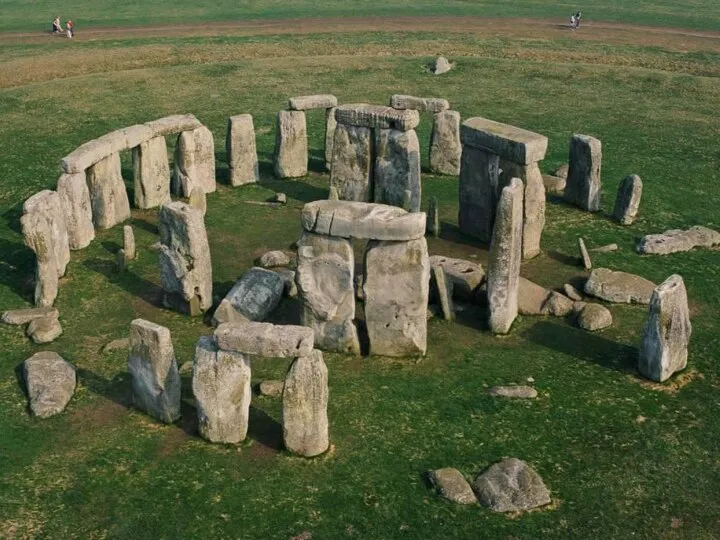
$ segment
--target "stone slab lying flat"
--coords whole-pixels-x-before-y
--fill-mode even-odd
[[[543,159],[547,150],[548,140],[545,136],[513,126],[504,124],[480,117],[469,118],[462,123],[460,135],[463,144],[485,150],[498,155],[503,159],[519,164],[525,165],[539,161]]]
[[[58,318],[59,314],[58,309],[51,307],[40,307],[34,308],[5,311],[0,318],[0,321],[6,324],[13,325],[23,325],[29,323],[35,319],[50,317]]]
[[[312,329],[307,327],[291,325],[274,325],[270,323],[252,322],[245,323],[223,323],[215,330],[215,340],[221,349],[265,357],[299,357],[311,354],[314,344],[314,333]]]
[[[320,200],[306,204],[302,211],[301,218],[303,228],[309,232],[347,238],[366,239],[392,241],[405,241],[421,238],[425,235],[426,219],[426,214],[422,212],[409,213],[398,207],[379,204],[349,201]]]
[[[592,272],[584,287],[585,293],[609,302],[620,303],[649,304],[656,285],[652,282],[640,276],[619,271],[614,271],[604,268],[599,268]]]
[[[396,129],[402,131],[408,131],[417,127],[420,119],[419,112],[414,110],[398,110],[391,107],[361,103],[359,104],[352,104],[342,105],[337,108],[335,112],[337,122],[341,124],[380,129]]]
[[[440,98],[427,98],[395,94],[390,98],[390,106],[399,110],[414,110],[435,113],[442,112],[450,108],[449,102],[447,100]]]
[[[536,389],[532,387],[524,385],[512,385],[508,386],[497,386],[491,387],[488,391],[488,395],[495,397],[502,397],[524,399],[532,399],[536,398],[538,394]]]
[[[440,496],[450,501],[460,504],[473,504],[477,503],[477,499],[470,485],[459,470],[453,468],[445,468],[441,469],[428,471],[427,475],[429,480],[438,492]]]
[[[338,101],[336,96],[329,94],[320,94],[316,95],[312,95],[293,97],[289,99],[289,109],[299,111],[317,109],[325,109],[337,107]]]
[[[720,244],[720,232],[701,226],[695,226],[685,230],[680,230],[676,229],[666,231],[660,234],[652,234],[642,237],[637,247],[637,252],[641,254],[656,254],[663,255],[678,252],[688,251],[696,247],[702,247],[709,248]]]
[[[47,418],[58,414],[64,410],[74,393],[76,385],[76,373],[74,367],[55,352],[47,351],[42,351],[25,360],[23,364],[23,375],[28,395],[30,408],[34,415],[40,418]]]

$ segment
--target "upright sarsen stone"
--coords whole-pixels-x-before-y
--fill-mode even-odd
[[[57,190],[65,216],[70,250],[78,250],[87,247],[95,237],[95,232],[92,220],[92,211],[89,191],[86,181],[86,174],[82,173],[68,173],[61,175],[57,183]]]
[[[420,152],[419,142],[415,130],[402,131],[385,129],[376,131],[376,155],[374,173],[374,202],[403,207],[406,191],[410,192],[409,208],[404,208],[412,212],[419,212],[421,203]]]
[[[189,131],[183,131],[178,137],[175,152],[175,159],[173,181],[173,193],[188,198],[194,187],[200,187],[207,193],[216,192],[215,163],[215,150],[212,132],[205,125]]]
[[[325,163],[327,170],[331,169],[335,131],[337,124],[335,117],[335,113],[336,107],[326,109],[325,139]]]
[[[130,207],[124,182],[121,173],[121,165],[119,153],[114,153],[99,161],[87,170],[87,182],[90,194],[94,224],[98,228],[107,229],[130,218]]]
[[[259,182],[259,173],[255,134],[252,114],[241,114],[229,118],[226,145],[226,153],[229,170],[230,184],[236,186]]]
[[[527,165],[521,165],[501,160],[500,165],[502,172],[499,185],[503,186],[508,185],[512,178],[519,178],[524,184],[523,207],[523,223],[522,254],[524,260],[537,256],[540,252],[540,244],[545,222],[546,192],[544,182],[537,161]]]
[[[155,208],[170,201],[170,174],[166,141],[164,136],[159,136],[144,142],[133,148],[134,202],[136,207],[142,209]]]
[[[484,242],[490,242],[492,234],[497,202],[497,193],[499,178],[499,157],[482,149],[464,145],[462,153],[458,192],[459,200],[458,224],[461,231]]]
[[[564,199],[568,202],[588,211],[598,211],[600,207],[601,195],[601,164],[602,158],[601,141],[590,136],[576,134],[570,139],[569,156],[569,168],[567,181],[564,193]]]
[[[642,194],[643,185],[641,178],[637,175],[633,174],[624,178],[618,190],[613,215],[613,219],[624,225],[629,225],[633,223],[638,211]]]
[[[373,138],[371,129],[367,127],[360,127],[342,124],[337,124],[334,132],[333,149],[330,178],[330,186],[336,188],[340,200],[364,202],[372,201],[373,148]]]
[[[306,117],[303,111],[280,111],[277,116],[275,146],[274,169],[275,175],[279,178],[290,178],[301,177],[307,175],[308,156]]]
[[[462,151],[462,147],[460,139],[460,113],[456,111],[443,111],[435,114],[431,136],[429,161],[431,173],[454,176],[459,176]]]

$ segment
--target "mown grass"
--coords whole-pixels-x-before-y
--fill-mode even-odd
[[[192,537],[288,538],[309,531],[313,538],[562,538],[713,538],[720,534],[718,386],[719,251],[699,251],[665,257],[640,257],[632,251],[637,238],[646,233],[699,224],[719,228],[717,204],[720,80],[666,70],[565,61],[565,49],[550,59],[456,56],[457,68],[438,78],[425,70],[432,56],[343,56],[225,59],[223,64],[158,66],[114,72],[112,62],[102,72],[0,90],[0,215],[0,308],[21,307],[31,299],[33,256],[23,245],[18,222],[22,201],[37,190],[54,187],[60,158],[80,143],[115,128],[177,112],[194,112],[215,134],[220,179],[224,178],[222,147],[227,116],[253,112],[264,180],[257,186],[221,189],[208,197],[207,224],[213,258],[215,292],[221,294],[266,249],[287,249],[300,233],[299,211],[303,203],[327,196],[327,176],[317,172],[297,181],[278,181],[269,177],[274,115],[291,95],[332,91],[343,101],[385,102],[391,93],[443,96],[465,117],[481,115],[547,134],[551,143],[542,170],[551,171],[566,159],[568,137],[575,131],[603,139],[603,212],[589,216],[550,197],[542,256],[524,265],[522,274],[552,288],[584,273],[575,263],[577,235],[583,235],[591,246],[617,242],[619,252],[594,255],[595,264],[635,272],[659,282],[675,271],[684,276],[692,304],[694,329],[688,372],[675,385],[652,386],[635,376],[634,366],[645,307],[610,305],[616,324],[600,334],[588,334],[561,320],[521,317],[508,338],[494,338],[486,331],[481,308],[469,307],[454,324],[431,320],[429,354],[424,360],[356,359],[326,354],[331,384],[330,415],[333,452],[314,461],[289,457],[280,447],[278,399],[254,397],[249,440],[237,448],[206,444],[195,435],[188,375],[184,375],[184,419],[174,426],[160,426],[127,406],[129,380],[123,351],[101,355],[102,344],[126,334],[131,319],[145,317],[170,327],[179,363],[191,361],[197,337],[212,331],[203,321],[158,309],[159,283],[156,254],[147,248],[157,239],[154,211],[134,212],[133,218],[140,255],[121,276],[112,272],[114,253],[121,243],[121,228],[103,231],[88,249],[74,254],[57,302],[65,334],[49,347],[32,346],[17,328],[0,326],[0,536],[153,538]],[[553,509],[507,518],[477,507],[458,507],[441,501],[427,488],[422,474],[431,467],[454,466],[470,477],[505,455],[525,459],[539,471],[554,494]],[[80,385],[66,413],[42,422],[29,417],[14,368],[41,348],[55,350],[78,367]],[[424,175],[424,198],[434,194],[441,202],[444,237],[429,240],[431,252],[485,260],[486,248],[456,232],[457,180]],[[641,175],[646,186],[639,220],[631,227],[621,227],[608,220],[619,181],[631,171]],[[541,396],[530,404],[493,400],[484,392],[487,385],[524,382],[531,377]],[[313,171],[319,171],[322,147],[322,113],[308,114]],[[282,377],[287,361],[255,360],[253,380]],[[278,190],[290,197],[287,207],[273,208],[243,202],[264,200]],[[280,315],[291,320],[298,304],[286,300]],[[617,53],[652,57],[655,51],[627,48]],[[423,147],[428,147],[429,119],[418,129]],[[214,44],[199,40],[198,49]]]

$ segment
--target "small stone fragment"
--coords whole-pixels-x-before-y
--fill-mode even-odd
[[[277,397],[282,395],[285,385],[284,381],[280,380],[268,380],[262,381],[259,385],[259,391],[260,395],[270,397]]]
[[[566,186],[566,179],[557,176],[547,175],[543,174],[542,177],[546,192],[557,195],[559,195],[563,193]]]
[[[476,478],[473,487],[480,503],[496,512],[513,512],[529,510],[533,508],[546,505],[551,502],[550,493],[539,475],[523,461],[515,458],[509,458],[493,465]]]
[[[640,276],[624,272],[610,270],[603,268],[594,269],[585,284],[585,293],[609,302],[620,303],[649,304],[654,289],[656,285],[652,282]]]
[[[74,393],[76,385],[76,376],[75,369],[58,354],[50,351],[43,351],[35,354],[23,362],[23,373],[28,395],[30,408],[34,415],[40,418],[48,418],[62,412],[66,407]]]
[[[642,194],[643,184],[641,178],[637,175],[633,174],[626,177],[622,182],[618,190],[613,214],[613,218],[618,222],[624,225],[629,225],[633,223],[637,215]]]
[[[572,312],[572,300],[561,294],[555,291],[550,291],[549,295],[543,305],[541,310],[543,315],[549,315],[559,317],[563,317]]]
[[[578,245],[580,252],[584,268],[587,270],[592,270],[592,261],[589,254],[584,242],[583,238],[578,238]]]
[[[34,319],[29,324],[26,333],[32,340],[35,344],[44,344],[52,342],[62,334],[62,327],[57,317],[51,315],[45,317]]]
[[[497,386],[491,387],[488,391],[488,395],[495,397],[502,397],[524,399],[532,399],[536,398],[538,394],[536,389],[532,387],[524,385],[513,385],[509,386]]]
[[[587,303],[582,309],[577,316],[577,323],[580,328],[590,331],[597,331],[611,326],[613,321],[611,312],[605,307],[599,304],[591,303]]]
[[[618,249],[618,245],[614,243],[605,245],[594,248],[593,247],[590,251],[601,253],[611,252],[619,250]]]
[[[339,200],[338,187],[334,186],[331,185],[329,189],[328,200],[331,200],[335,201]]]
[[[429,258],[431,266],[436,265],[441,265],[446,275],[453,282],[453,297],[458,299],[471,300],[485,279],[485,271],[481,265],[466,260],[447,257],[440,255],[434,255]]]
[[[285,193],[277,192],[274,197],[274,202],[281,204],[287,204],[287,197]]]
[[[567,163],[562,165],[554,172],[554,176],[558,177],[564,180],[567,180],[569,168],[569,163],[568,165]]]
[[[261,267],[266,268],[288,266],[291,262],[289,257],[283,252],[278,250],[267,252],[260,257],[259,263]]]
[[[51,307],[41,307],[37,308],[33,308],[5,311],[0,319],[3,323],[11,325],[23,325],[31,322],[36,319],[48,317],[58,318],[59,314],[58,309]]]
[[[473,504],[477,503],[477,499],[470,485],[460,472],[456,469],[452,468],[445,468],[432,471],[428,471],[427,475],[429,480],[440,496],[452,502],[460,504]]]
[[[123,228],[123,246],[124,254],[126,261],[135,260],[137,256],[135,240],[133,228],[129,225],[125,225]]]

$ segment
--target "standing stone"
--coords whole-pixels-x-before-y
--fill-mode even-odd
[[[497,202],[497,193],[499,177],[499,156],[478,148],[464,145],[462,154],[459,181],[459,206],[458,223],[461,231],[486,243],[491,240]]]
[[[286,448],[292,453],[306,457],[312,457],[323,453],[329,448],[329,431],[327,409],[329,392],[328,387],[328,373],[321,350],[313,350],[310,355],[297,358],[291,366],[286,377],[283,393],[282,412],[283,440]]]
[[[448,72],[452,69],[453,65],[444,57],[440,56],[435,60],[432,68],[432,72],[436,75],[444,74],[444,73]]]
[[[643,185],[641,178],[637,175],[633,174],[626,177],[622,182],[618,190],[613,214],[613,218],[618,222],[624,225],[629,225],[633,223],[638,211],[642,194]]]
[[[515,178],[503,189],[498,206],[496,219],[490,246],[487,281],[487,289],[490,312],[489,325],[492,332],[498,334],[504,334],[508,332],[518,312],[518,294],[519,274],[521,260],[523,183]]]
[[[194,187],[201,187],[205,193],[216,192],[215,147],[212,133],[205,125],[192,130],[181,132],[176,143],[173,183],[173,193],[188,198]]]
[[[365,254],[365,315],[370,344],[370,353],[374,355],[393,356],[425,355],[427,343],[427,308],[429,291],[430,267],[425,237],[405,242],[377,241],[369,241]]]
[[[229,171],[230,185],[235,186],[259,182],[259,171],[253,118],[250,113],[229,117],[226,144],[226,153]]]
[[[459,176],[462,150],[460,138],[460,112],[447,110],[435,114],[431,137],[429,162],[431,173],[454,176]]]
[[[132,154],[133,158],[134,188],[134,203],[137,208],[146,209],[158,207],[170,201],[170,173],[166,140],[164,136],[159,136],[143,142],[133,148]]]
[[[35,354],[23,362],[23,375],[28,395],[30,408],[34,415],[40,418],[48,418],[63,411],[74,394],[76,383],[76,370],[58,354],[51,351],[43,351]]]
[[[245,273],[234,285],[225,297],[236,311],[250,321],[262,321],[275,309],[281,300],[284,289],[284,282],[281,276],[275,272],[257,267],[253,267]]]
[[[275,146],[274,171],[277,178],[292,178],[306,176],[308,169],[308,152],[306,118],[305,113],[301,111],[280,111],[277,116]]]
[[[587,270],[592,270],[592,261],[583,239],[578,237],[578,245],[582,260],[584,269]]]
[[[500,160],[500,167],[503,171],[500,180],[500,185],[504,186],[508,184],[512,178],[518,178],[524,183],[523,212],[523,238],[522,247],[523,259],[531,259],[540,253],[540,244],[545,222],[546,194],[544,182],[537,161],[523,166],[508,161]]]
[[[195,397],[198,417],[198,428],[201,436],[210,442],[235,444],[243,441],[246,437],[248,428],[249,410],[251,399],[251,371],[249,359],[241,353],[219,349],[212,336],[202,336],[197,343],[193,366],[192,389]]]
[[[202,188],[196,185],[192,190],[190,194],[188,204],[189,202],[190,206],[199,211],[203,216],[206,214],[207,208],[206,194]]]
[[[433,196],[429,200],[428,210],[427,215],[427,234],[431,234],[437,239],[440,235],[441,229],[439,217],[439,211],[437,198]]]
[[[163,302],[166,307],[189,313],[194,300],[202,311],[209,309],[212,304],[212,270],[209,245],[202,214],[187,204],[178,201],[161,206],[158,223],[161,244],[159,253],[161,282],[165,294]]]
[[[601,164],[602,158],[601,141],[590,136],[574,134],[570,140],[568,176],[563,198],[568,202],[588,211],[599,211],[601,198]]]
[[[167,328],[143,319],[136,319],[131,322],[130,331],[130,350],[128,358],[128,368],[132,378],[133,402],[136,407],[163,422],[171,423],[180,418],[181,382],[175,357],[170,332]]]
[[[373,142],[371,129],[367,127],[361,127],[342,124],[337,124],[333,144],[333,153],[330,176],[330,187],[336,187],[340,200],[367,202],[372,201],[372,177],[373,169],[372,148]]]
[[[420,145],[415,130],[401,131],[389,130],[377,130],[376,145],[376,155],[373,181],[374,185],[374,202],[403,207],[406,190],[410,192],[409,208],[404,208],[411,212],[419,212],[421,201],[421,188]]]
[[[98,228],[107,229],[130,218],[130,207],[124,182],[121,173],[121,165],[119,153],[114,153],[103,159],[88,169],[86,178],[89,190],[94,224]]]
[[[297,282],[303,305],[302,318],[302,325],[312,328],[315,333],[315,346],[322,350],[360,354],[360,349],[357,331],[353,321],[355,317],[354,272],[355,263],[352,245],[349,240],[305,232],[298,243],[298,255]]]
[[[131,225],[125,225],[123,228],[123,248],[126,261],[127,260],[134,260],[137,256],[135,240],[133,229]]]
[[[335,116],[336,107],[326,109],[325,139],[325,164],[327,169],[330,170],[331,168],[333,152],[333,147],[335,131],[337,124]]]
[[[450,321],[454,320],[453,301],[452,303],[453,291],[453,283],[445,273],[442,265],[437,264],[431,267],[431,273],[435,287],[435,292],[439,302],[443,316],[446,321]]]
[[[686,291],[682,277],[676,274],[671,276],[654,290],[651,298],[648,317],[645,324],[639,357],[638,370],[644,376],[654,381],[662,382],[668,379],[672,374],[685,368],[687,364],[688,346],[692,331]]]
[[[87,247],[95,237],[95,232],[92,220],[92,211],[89,191],[86,181],[86,174],[82,173],[65,173],[58,179],[57,190],[65,216],[70,250],[78,250]]]

